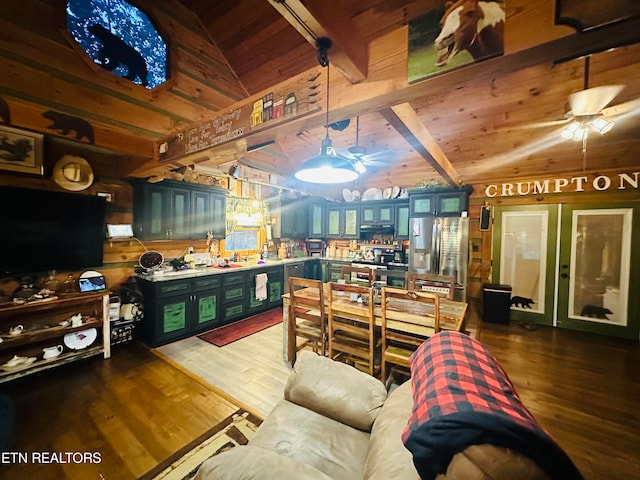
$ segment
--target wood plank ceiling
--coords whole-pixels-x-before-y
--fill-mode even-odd
[[[640,150],[640,124],[636,116],[640,109],[628,104],[640,97],[640,45],[634,44],[591,55],[588,83],[590,87],[613,83],[625,83],[626,87],[611,104],[625,104],[613,130],[605,136],[590,135],[585,155],[581,144],[559,139],[560,124],[569,108],[567,95],[584,87],[585,59],[578,58],[556,63],[550,54],[540,63],[474,79],[471,70],[468,78],[458,72],[443,74],[457,78],[453,88],[414,97],[397,106],[381,105],[354,114],[348,127],[342,131],[329,131],[335,147],[344,153],[356,142],[356,117],[359,113],[358,143],[378,162],[369,164],[367,173],[347,187],[363,189],[372,186],[383,188],[395,185],[407,188],[415,187],[417,181],[473,184],[479,186],[491,181],[568,175],[612,169],[627,170],[638,167],[637,155]],[[315,49],[308,34],[296,31],[296,23],[279,1],[179,0],[198,17],[214,43],[218,46],[249,95],[261,92],[289,78],[318,66]],[[440,1],[332,0],[319,3],[287,0],[288,9],[297,11],[315,31],[332,38],[334,45],[329,51],[330,60],[353,84],[365,79],[368,73],[361,55],[372,57],[376,39],[406,26],[409,19],[444,3]],[[325,132],[321,123],[312,128],[278,134],[273,145],[254,152],[238,152],[239,162],[267,171],[290,176],[297,166],[317,152]],[[546,0],[535,10],[528,5],[529,14],[538,16],[537,21],[518,18],[524,1],[512,0],[506,3],[508,30],[510,21],[522,28],[506,31],[506,54],[528,47],[526,37],[548,41],[574,34],[573,28],[552,25],[553,1]],[[235,158],[218,158],[209,164],[227,164]],[[546,24],[546,35],[535,30]]]

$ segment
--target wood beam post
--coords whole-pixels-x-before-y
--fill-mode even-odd
[[[343,8],[334,0],[324,0],[313,2],[302,2],[298,0],[269,0],[272,6],[310,43],[315,47],[316,38],[325,37],[331,39],[332,45],[329,51],[329,58],[331,65],[335,66],[341,73],[353,83],[361,82],[366,79],[369,60],[368,55],[368,47],[364,39],[360,36],[356,27],[346,14]]]
[[[451,163],[409,103],[403,103],[389,108],[382,109],[380,112],[383,117],[438,173],[451,185],[456,187],[460,186],[461,180]]]

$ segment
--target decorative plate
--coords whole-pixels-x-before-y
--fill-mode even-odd
[[[382,192],[380,189],[376,188],[369,188],[364,192],[362,196],[362,200],[366,201],[373,200],[378,200],[382,199]]]
[[[350,202],[353,200],[352,193],[349,189],[345,188],[342,190],[342,194],[343,198],[346,202]]]
[[[96,340],[97,336],[97,331],[94,327],[90,329],[75,332],[65,335],[63,340],[65,345],[69,348],[75,350],[79,350],[85,348],[89,346]]]

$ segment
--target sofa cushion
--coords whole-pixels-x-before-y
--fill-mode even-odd
[[[510,448],[530,457],[543,468],[550,478],[567,480],[583,478],[566,454],[537,423],[531,414],[522,404],[506,374],[490,353],[481,343],[462,333],[452,331],[439,333],[423,343],[414,353],[410,359],[413,394],[413,407],[409,423],[403,434],[403,441],[413,455],[414,464],[423,479],[434,478],[439,473],[444,472],[453,455],[471,445],[490,444]]]
[[[541,468],[531,459],[510,449],[487,444],[473,445],[456,454],[448,465],[445,473],[437,476],[435,480],[512,480],[516,479],[537,480],[548,480],[549,478]]]
[[[369,432],[373,423],[387,396],[384,384],[377,379],[357,370],[353,367],[318,355],[309,351],[302,351],[298,355],[293,371],[290,375],[285,387],[284,396],[287,400],[312,410],[318,413],[361,430]]]
[[[373,426],[365,466],[365,479],[370,480],[421,480],[413,464],[411,454],[402,443],[401,436],[408,419],[412,406],[411,382],[408,381],[401,385],[389,395]]]
[[[369,442],[370,434],[346,425],[291,402],[281,399],[260,426],[250,441],[250,445],[270,450],[312,466],[334,479],[349,480],[362,478],[364,465]],[[278,478],[276,475],[268,478]]]
[[[328,476],[311,466],[291,458],[279,455],[275,452],[248,445],[236,447],[212,457],[204,462],[198,471],[195,480],[265,480],[269,479],[288,480],[331,480]]]

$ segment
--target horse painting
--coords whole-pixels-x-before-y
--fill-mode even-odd
[[[444,66],[457,54],[462,51],[467,50],[474,60],[502,54],[503,50],[503,41],[505,14],[501,3],[488,1],[468,0],[448,1],[445,7],[445,12],[440,22],[441,31],[434,42],[437,53],[436,66],[440,67]]]

